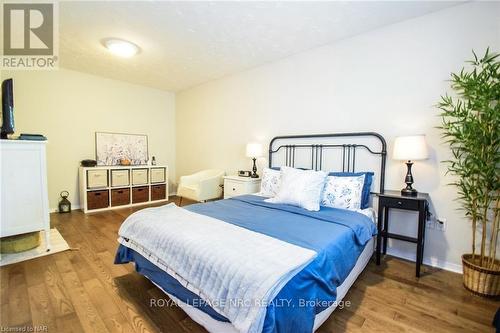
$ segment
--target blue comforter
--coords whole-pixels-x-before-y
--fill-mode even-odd
[[[353,211],[323,207],[317,212],[310,212],[294,206],[279,204],[266,203],[263,197],[248,195],[225,200],[188,206],[185,208],[193,212],[205,215],[285,241],[317,252],[317,257],[307,266],[290,280],[278,294],[272,303],[268,305],[263,332],[312,332],[315,315],[332,305],[336,299],[336,289],[350,273],[365,245],[376,233],[376,226],[367,216]],[[114,263],[136,262],[136,268],[141,274],[146,275],[165,290],[188,304],[194,305],[217,320],[228,321],[212,309],[197,296],[184,288],[174,279],[134,251],[120,244]]]

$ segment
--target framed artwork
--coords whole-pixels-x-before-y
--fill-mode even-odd
[[[132,165],[146,165],[148,161],[148,140],[147,135],[135,134],[96,132],[96,157],[97,165],[120,165],[120,160],[125,159],[130,160]]]

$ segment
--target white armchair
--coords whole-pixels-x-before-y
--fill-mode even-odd
[[[180,198],[180,206],[182,202],[182,198],[187,198],[195,201],[202,202],[221,197],[222,191],[223,177],[226,173],[224,171],[216,169],[211,169],[207,170],[204,170],[188,176],[181,176],[179,185],[177,190],[177,194]]]

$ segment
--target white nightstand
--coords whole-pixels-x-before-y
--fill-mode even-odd
[[[261,179],[259,178],[244,177],[236,176],[224,176],[224,199],[225,199],[240,195],[256,193],[260,191],[260,187]]]

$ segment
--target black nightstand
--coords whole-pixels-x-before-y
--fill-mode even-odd
[[[429,195],[426,193],[420,193],[416,196],[402,196],[400,191],[386,191],[382,194],[379,194],[378,219],[378,228],[376,252],[376,264],[380,265],[381,251],[383,246],[383,254],[387,253],[387,239],[392,238],[417,244],[416,265],[416,276],[420,278],[420,268],[423,259],[425,236],[425,228],[428,211],[428,203]],[[405,210],[418,211],[418,231],[417,238],[390,233],[388,232],[389,226],[389,208],[395,208]]]

